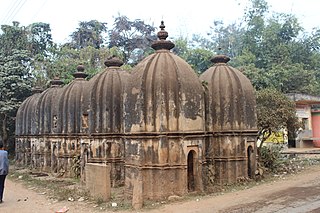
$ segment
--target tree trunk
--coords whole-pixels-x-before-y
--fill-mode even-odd
[[[272,133],[271,129],[267,128],[263,129],[259,132],[259,138],[261,141],[259,146],[257,150],[258,154],[258,157],[260,161],[261,146],[262,147],[264,142],[270,137]]]

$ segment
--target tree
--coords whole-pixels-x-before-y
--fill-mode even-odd
[[[32,35],[40,35],[39,33],[31,32],[33,28],[27,28],[23,26],[20,26],[18,22],[13,22],[13,26],[7,25],[2,25],[1,28],[3,32],[0,36],[0,85],[1,89],[0,94],[0,119],[1,127],[0,131],[2,139],[6,146],[8,145],[14,134],[16,112],[20,105],[27,97],[31,95],[31,90],[34,80],[31,74],[33,67],[33,63],[31,59],[32,51],[40,53],[45,51],[43,44],[44,41],[39,41],[39,46],[32,45],[36,43]]]
[[[265,26],[265,17],[269,10],[269,6],[265,0],[250,0],[250,3],[244,14],[245,29],[242,40],[243,44],[247,50],[253,53],[257,58],[259,61],[260,55],[258,54],[262,51],[259,47],[261,43],[262,38],[262,34],[264,30]]]
[[[302,29],[298,23],[296,17],[291,15],[283,14],[275,14],[273,17],[266,21],[266,25],[261,34],[261,41],[258,47],[261,51],[255,50],[257,58],[256,66],[260,68],[264,68],[268,69],[275,64],[284,64],[297,63],[293,61],[291,56],[292,52],[292,46],[297,42],[299,42],[297,38]]]
[[[224,25],[223,21],[214,21],[210,32],[209,30],[208,37],[209,35],[212,42],[211,46],[213,47],[210,49],[214,50],[220,54],[224,54],[229,56],[231,58],[237,57],[241,54],[243,47],[242,39],[243,39],[244,30],[241,26],[240,24],[234,23],[224,26]]]
[[[113,28],[109,32],[109,48],[116,47],[123,52],[123,58],[125,63],[129,63],[133,65],[138,63],[143,57],[152,52],[151,46],[152,42],[156,40],[157,38],[155,34],[155,27],[152,26],[145,23],[141,20],[137,19],[131,22],[126,16],[121,16],[120,14],[115,18]]]
[[[272,132],[276,132],[282,128],[287,128],[289,131],[289,135],[295,134],[295,130],[300,126],[300,124],[296,115],[295,103],[283,94],[275,89],[266,88],[268,89],[263,89],[257,92],[256,96],[257,100],[257,113],[259,134],[259,138],[261,142],[259,148],[261,148],[265,140],[270,136]]]
[[[80,64],[83,64],[85,67],[85,71],[88,75],[89,79],[94,75],[105,67],[104,63],[107,58],[113,55],[115,55],[121,58],[121,54],[119,50],[115,47],[110,49],[104,47],[97,49],[91,46],[86,47],[81,49],[75,49],[69,45],[65,45],[58,48],[54,55],[53,60],[47,67],[48,75],[48,79],[52,79],[57,76],[64,80],[64,84],[70,82],[73,78],[72,74],[76,71],[76,67]]]
[[[7,55],[0,51],[0,85],[1,89],[0,94],[0,114],[1,128],[0,132],[5,146],[7,146],[9,141],[10,137],[14,135],[14,118],[19,107],[23,100],[27,97],[31,95],[32,80],[28,71],[27,66],[29,59],[27,50],[12,50],[11,54]]]
[[[29,44],[30,43],[29,47],[30,51],[33,56],[41,56],[45,57],[49,55],[50,55],[50,49],[53,48],[54,44],[52,40],[52,37],[50,25],[46,23],[42,23],[40,22],[38,23],[33,23],[26,28],[28,35],[27,34],[28,40]]]
[[[319,79],[320,73],[320,44],[320,33],[316,30],[310,35],[304,32],[297,19],[293,14],[274,13],[270,13],[268,5],[265,0],[250,0],[251,4],[248,8],[245,14],[244,22],[239,25],[238,33],[241,45],[237,45],[237,55],[231,60],[230,65],[237,67],[247,75],[257,90],[270,87],[275,88],[284,93],[295,92],[317,95],[320,91]],[[229,35],[224,31],[230,27],[225,27],[220,23],[216,23],[215,27],[222,30],[225,35]],[[228,41],[228,36],[217,39],[220,41]],[[229,55],[232,53],[226,51]],[[216,44],[218,42],[213,39]]]
[[[187,38],[183,38],[181,37],[179,38],[174,40],[175,46],[173,50],[173,52],[182,58],[188,63],[190,64],[195,71],[199,74],[203,72],[209,68],[212,64],[212,62],[210,61],[213,56],[213,52],[205,48],[203,48],[199,47],[192,42],[191,41],[191,46]]]
[[[272,80],[267,74],[267,73],[264,69],[260,69],[256,67],[255,66],[253,63],[250,63],[250,64],[242,66],[239,67],[239,70],[243,72],[250,80],[255,89],[258,90],[264,89],[270,87],[274,87],[272,84]]]
[[[85,48],[89,46],[93,47],[97,49],[101,48],[104,43],[105,43],[104,34],[107,33],[107,23],[100,22],[96,20],[92,20],[87,22],[83,21],[79,23],[79,26],[76,31],[71,34],[70,36],[72,40],[70,45],[76,49],[80,49]]]
[[[56,44],[52,40],[51,29],[49,24],[40,22],[38,23],[32,23],[26,28],[28,41],[28,48],[30,52],[31,56],[30,65],[29,63],[30,71],[35,80],[34,85],[39,87],[44,88],[45,84],[48,80],[49,73],[48,72],[48,67],[52,60],[52,58],[56,49]]]
[[[277,65],[273,65],[267,74],[270,81],[270,85],[274,86],[278,90],[285,94],[295,92],[293,93],[298,93],[311,94],[315,90],[314,86],[316,81],[315,77],[315,73],[311,70],[306,70],[303,68],[303,64],[293,64],[287,63],[289,64]]]
[[[13,26],[7,25],[1,25],[1,29],[3,33],[0,36],[0,44],[1,52],[6,55],[8,55],[15,49],[20,49],[27,50],[29,42],[28,43],[27,32],[25,28],[26,27],[20,26],[19,22],[13,22]]]

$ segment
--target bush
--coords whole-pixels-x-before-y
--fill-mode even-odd
[[[260,148],[259,159],[260,162],[262,166],[274,172],[278,169],[281,164],[283,159],[282,158],[281,154],[282,146],[272,145],[270,146],[263,146]]]

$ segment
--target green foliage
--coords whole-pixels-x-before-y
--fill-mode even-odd
[[[191,63],[192,68],[198,72],[200,74],[207,70],[212,64],[212,62],[210,61],[213,55],[213,54],[211,51],[199,48],[196,48],[188,53],[186,59],[185,59],[190,65]]]
[[[3,33],[0,36],[0,46],[2,54],[9,55],[10,55],[12,51],[17,49],[20,50],[28,50],[29,45],[27,36],[27,32],[25,28],[26,27],[23,27],[19,26],[19,22],[13,22],[13,26],[7,25],[1,25],[1,29]]]
[[[182,58],[191,65],[194,70],[199,74],[203,72],[209,68],[212,64],[211,59],[213,55],[213,52],[209,50],[203,48],[197,47],[192,47],[188,45],[188,40],[185,38],[180,37],[174,41],[175,45],[173,52]]]
[[[256,90],[260,90],[265,88],[272,87],[272,85],[271,80],[267,74],[266,76],[266,71],[263,69],[256,68],[254,64],[248,64],[248,65],[240,67],[240,70],[242,70],[244,74],[248,77],[255,88]]]
[[[121,16],[120,14],[115,18],[113,28],[109,32],[109,41],[108,48],[117,47],[123,54],[124,58],[124,62],[133,65],[137,64],[140,60],[148,54],[152,52],[151,46],[152,42],[156,40],[157,38],[155,34],[155,30],[156,28],[152,26],[145,23],[141,20],[137,19],[133,21],[129,20],[126,16]]]
[[[272,171],[273,172],[277,170],[281,164],[282,162],[281,150],[282,150],[281,146],[275,145],[271,146],[265,146],[261,147],[259,155],[259,163],[261,163],[263,167],[264,167]]]
[[[269,7],[266,1],[264,0],[252,0],[250,1],[251,5],[246,9],[244,16],[245,27],[243,35],[242,34],[243,46],[245,47],[255,55],[258,56],[261,51],[260,47],[259,46],[261,42],[262,38],[262,32],[264,31],[265,25],[265,15],[268,13]],[[260,56],[256,58],[259,60]]]
[[[257,92],[256,97],[257,95],[257,108],[258,128],[260,132],[259,137],[261,141],[260,148],[263,143],[272,132],[276,132],[282,128],[287,128],[289,131],[289,135],[294,133],[296,129],[300,126],[300,124],[296,116],[295,103],[283,94],[277,90],[268,88],[269,89],[263,89]]]
[[[14,141],[13,138],[15,125],[14,120],[16,112],[23,100],[31,94],[32,79],[29,72],[31,63],[30,56],[30,44],[28,41],[28,32],[25,27],[21,27],[18,22],[13,22],[13,26],[7,25],[2,25],[1,28],[3,32],[0,36],[0,85],[1,89],[0,94],[0,126],[1,124],[0,133],[5,146],[9,146],[11,150]]]
[[[189,42],[187,38],[180,37],[176,39],[173,42],[175,43],[175,47],[173,48],[173,52],[183,58],[187,58],[186,57],[189,53],[191,48],[190,48],[188,44]]]
[[[30,64],[29,66],[30,70],[35,80],[33,85],[44,88],[46,82],[48,78],[48,66],[50,66],[53,54],[56,49],[56,45],[52,41],[51,29],[49,24],[43,23],[34,23],[30,25],[26,28],[28,33],[27,34],[28,39],[29,43],[29,49],[31,56]]]
[[[51,29],[49,24],[40,22],[38,23],[33,23],[27,27],[28,36],[29,48],[31,55],[35,56],[35,60],[36,59],[42,56],[42,57],[46,57],[51,54],[50,53],[50,49],[53,48],[54,44],[52,40]]]
[[[240,27],[237,23],[233,23],[229,25],[225,26],[224,25],[223,21],[214,21],[213,23],[213,27],[211,27],[211,31],[207,35],[210,36],[211,45],[211,49],[219,53],[217,54],[223,54],[227,55],[231,58],[233,58],[240,55],[243,48],[242,46],[243,44],[242,39],[243,31],[244,29]],[[208,43],[203,41],[202,40],[202,44]]]
[[[91,46],[86,47],[81,49],[75,49],[67,45],[65,45],[57,49],[54,56],[54,60],[48,65],[47,69],[48,77],[47,82],[52,79],[56,76],[58,76],[66,82],[63,83],[69,83],[73,78],[73,73],[76,72],[76,68],[79,64],[83,64],[85,67],[85,73],[87,73],[89,79],[105,67],[104,63],[107,58],[113,55],[115,55],[120,58],[122,58],[121,52],[117,48],[113,48],[109,49],[104,47],[97,49]]]
[[[302,29],[299,25],[296,18],[294,16],[285,14],[275,14],[274,16],[266,20],[264,28],[259,30],[261,30],[258,35],[259,35],[260,39],[254,48],[250,50],[256,55],[257,60],[255,64],[258,68],[263,68],[268,69],[275,64],[283,64],[294,63],[291,56],[292,50],[292,46],[297,42],[296,39]]]
[[[79,26],[76,31],[71,34],[70,36],[72,40],[70,45],[74,48],[76,49],[80,49],[85,48],[90,46],[99,49],[103,45],[105,41],[103,37],[106,32],[107,34],[107,23],[103,23],[96,20],[92,20],[87,22],[83,21],[79,23]]]
[[[310,94],[313,91],[315,91],[314,84],[316,80],[314,71],[310,70],[306,70],[304,69],[302,64],[285,64],[281,65],[275,65],[271,68],[267,74],[267,75],[271,82],[271,84],[283,93],[291,93],[293,92]]]
[[[0,118],[1,126],[0,133],[5,145],[8,145],[8,142],[14,134],[14,119],[16,112],[23,100],[31,94],[31,86],[32,80],[29,74],[27,67],[28,63],[30,59],[26,50],[12,50],[11,54],[7,55],[0,52],[0,85],[1,89],[0,94]]]
[[[285,96],[285,95],[274,89],[264,89],[257,92],[257,114],[259,122],[258,121],[258,126],[260,129],[265,128],[269,128],[273,131],[275,131],[282,127],[287,127],[288,118],[295,117],[295,103]]]

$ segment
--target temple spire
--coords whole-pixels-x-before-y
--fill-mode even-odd
[[[158,40],[154,42],[151,46],[153,49],[158,50],[164,49],[168,50],[172,50],[170,49],[174,48],[175,44],[168,40],[166,40],[168,36],[168,32],[164,30],[166,29],[165,28],[164,21],[161,21],[161,25],[159,26],[161,30],[157,33],[158,39]]]

